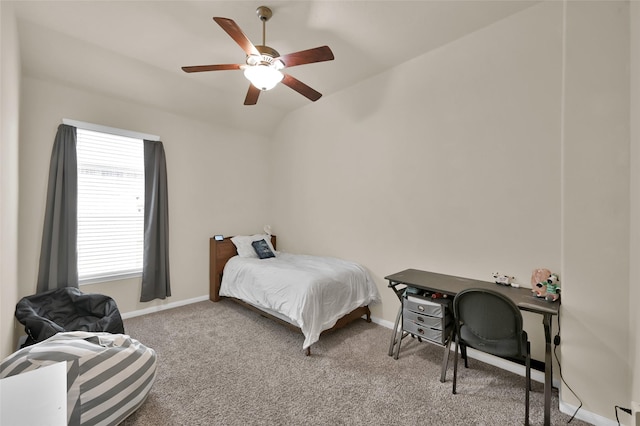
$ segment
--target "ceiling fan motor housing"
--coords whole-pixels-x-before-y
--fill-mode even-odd
[[[248,55],[246,61],[247,65],[252,66],[258,65],[273,66],[278,69],[284,68],[284,64],[280,60],[276,60],[280,55],[276,50],[268,46],[260,45],[256,45],[255,47],[261,55],[260,56],[254,55]]]

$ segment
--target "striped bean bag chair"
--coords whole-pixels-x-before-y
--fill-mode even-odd
[[[67,417],[69,425],[117,425],[136,410],[145,400],[154,382],[156,370],[156,352],[127,335],[102,332],[88,332],[76,331],[59,333],[42,342],[21,349],[3,360],[0,366],[0,378],[8,377],[62,361],[67,362]]]

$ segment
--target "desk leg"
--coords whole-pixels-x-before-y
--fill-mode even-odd
[[[395,344],[399,344],[399,341],[397,341],[397,332],[399,324],[402,314],[402,305],[401,305],[398,312],[395,323],[395,325],[392,332],[391,340],[389,348],[388,355],[391,356],[393,355],[394,349]]]
[[[396,343],[394,355],[394,359],[398,360],[399,356],[399,353],[402,340],[409,334],[404,332],[403,321],[402,311],[402,307],[400,308],[399,317],[399,325],[400,323],[399,329],[396,335]]]
[[[543,322],[545,333],[545,370],[544,393],[544,425],[546,426],[550,425],[550,412],[551,404],[552,382],[552,360],[551,349],[552,351],[551,342],[551,314],[543,314]]]
[[[401,305],[399,309],[397,320],[398,324],[396,336],[396,344],[394,354],[393,356],[396,361],[399,357],[399,354],[402,341],[405,337],[409,335],[409,333],[405,333],[404,329],[403,320],[403,306]]]
[[[446,380],[446,373],[448,366],[448,362],[450,353],[450,349],[451,343],[454,337],[454,332],[452,332],[448,338],[448,341],[446,345],[441,368],[441,376],[440,380],[443,384]]]

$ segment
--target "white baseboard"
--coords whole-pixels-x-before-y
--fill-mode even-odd
[[[205,295],[190,299],[183,300],[161,305],[159,305],[147,308],[126,313],[121,315],[123,319],[131,318],[143,315],[166,310],[186,305],[203,301],[209,300],[209,295]]]
[[[576,419],[584,421],[590,424],[601,426],[619,426],[619,424],[615,421],[588,411],[584,410],[584,408],[580,408],[577,413],[576,410],[579,407],[573,405],[562,402],[562,398],[560,398],[559,409],[562,413],[572,416],[575,414]]]
[[[371,321],[382,326],[389,329],[393,329],[394,323],[386,320],[371,316]]]

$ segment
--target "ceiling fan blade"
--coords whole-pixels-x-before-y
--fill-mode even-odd
[[[261,90],[250,84],[249,87],[247,94],[245,98],[244,105],[254,105],[256,104],[261,91]]]
[[[329,61],[334,59],[334,56],[331,50],[327,45],[302,51],[296,52],[281,56],[278,58],[284,63],[286,67],[290,67],[300,65],[317,62]]]
[[[219,65],[208,65],[192,66],[188,66],[182,67],[182,70],[188,73],[199,72],[209,71],[228,70],[237,70],[241,69],[241,64],[221,64]]]
[[[259,51],[256,48],[253,44],[236,23],[232,20],[227,18],[217,17],[213,17],[213,20],[220,25],[223,30],[229,34],[234,41],[244,50],[247,55],[260,55]]]
[[[303,83],[297,79],[285,73],[283,78],[282,83],[306,97],[312,101],[317,100],[323,95],[310,87]]]

